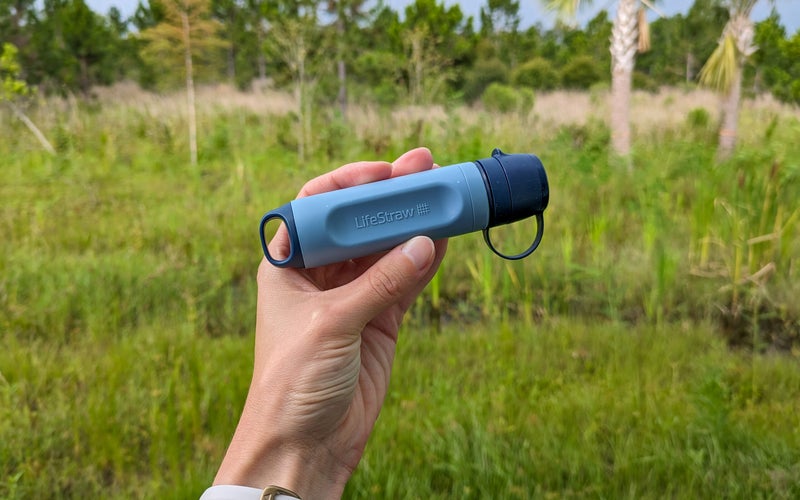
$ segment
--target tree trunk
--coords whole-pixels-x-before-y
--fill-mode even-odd
[[[612,132],[612,149],[614,153],[620,156],[628,156],[630,152],[631,135],[630,124],[630,105],[632,90],[632,71],[619,68],[614,70],[612,74],[611,97],[610,124]]]
[[[610,123],[612,131],[612,151],[619,156],[628,156],[630,152],[631,137],[630,122],[630,103],[632,92],[632,76],[634,67],[638,33],[637,0],[620,0],[616,17],[613,24],[610,50],[612,58],[611,112]]]
[[[8,102],[14,114],[20,119],[39,141],[43,148],[50,154],[55,155],[56,151],[40,130],[19,107],[9,100]]]
[[[236,80],[236,68],[235,63],[236,55],[233,43],[231,44],[227,51],[227,68],[228,78],[231,84],[235,86]]]
[[[190,160],[193,166],[197,165],[197,157],[198,155],[197,148],[196,114],[195,105],[195,92],[193,80],[193,68],[191,51],[190,30],[189,18],[187,13],[184,10],[181,15],[183,31],[186,78],[187,96],[187,107],[189,134]]]
[[[340,12],[337,22],[337,36],[338,34],[337,47],[338,58],[337,65],[337,69],[339,84],[339,90],[337,99],[340,107],[342,118],[346,120],[347,106],[346,67],[344,59],[345,31],[344,18],[343,20],[344,13]]]
[[[730,91],[724,97],[722,103],[722,116],[721,127],[719,132],[718,155],[719,159],[723,160],[729,158],[733,152],[736,144],[738,127],[739,103],[741,96],[742,74],[742,64],[737,64],[733,73]]]
[[[264,55],[264,40],[265,36],[264,29],[261,24],[261,21],[259,21],[256,31],[258,48],[257,49],[257,59],[258,77],[261,82],[264,83],[266,79],[266,59]]]

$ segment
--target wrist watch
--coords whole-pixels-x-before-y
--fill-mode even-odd
[[[268,486],[263,489],[243,486],[229,485],[218,485],[207,488],[199,500],[300,500],[300,496],[291,490],[276,486]]]

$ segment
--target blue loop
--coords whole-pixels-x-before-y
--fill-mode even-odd
[[[540,243],[543,236],[544,226],[543,212],[536,213],[537,228],[537,232],[534,240],[530,247],[521,253],[514,255],[507,255],[502,253],[496,249],[491,240],[489,233],[490,228],[483,229],[483,233],[484,239],[487,245],[494,253],[502,258],[509,260],[519,260],[528,256],[536,250]]]
[[[304,262],[295,226],[293,212],[289,203],[264,215],[260,223],[259,230],[262,247],[265,256],[270,263],[278,267],[293,267],[300,268],[304,267]],[[287,230],[289,238],[289,255],[283,259],[276,259],[270,254],[266,240],[265,227],[268,222],[276,218],[281,220],[284,224]]]

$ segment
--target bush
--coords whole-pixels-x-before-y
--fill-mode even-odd
[[[558,87],[560,83],[560,78],[552,63],[548,60],[540,57],[537,57],[519,66],[513,73],[512,82],[516,85],[522,87],[527,87],[539,90],[550,90]]]
[[[704,108],[692,108],[687,115],[687,123],[689,127],[696,130],[699,129],[705,129],[708,127],[711,120],[710,113]]]
[[[486,109],[505,113],[513,111],[527,112],[533,106],[534,100],[534,94],[532,90],[525,88],[519,89],[506,85],[498,83],[492,83],[486,89],[481,99]]]
[[[561,81],[564,87],[575,89],[588,89],[595,83],[601,80],[601,72],[598,63],[590,56],[578,56],[564,66],[561,73]]]
[[[506,83],[508,79],[508,70],[505,64],[498,59],[491,59],[487,60],[478,60],[470,71],[466,75],[464,87],[464,98],[469,102],[473,102],[481,96],[490,84],[495,83]]]
[[[639,71],[634,71],[633,75],[632,84],[634,89],[637,89],[655,93],[659,90],[659,86],[658,82],[647,74]]]

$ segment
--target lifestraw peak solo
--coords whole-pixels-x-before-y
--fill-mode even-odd
[[[538,246],[543,234],[543,212],[549,203],[549,186],[544,168],[538,157],[528,154],[505,154],[495,148],[491,157],[429,170],[297,199],[265,214],[260,223],[260,236],[265,256],[273,265],[281,267],[310,268],[385,251],[417,235],[425,235],[435,240],[481,230],[488,246],[501,257],[514,260],[529,256]],[[537,218],[537,232],[531,246],[520,254],[508,256],[495,249],[489,236],[489,228],[525,219],[532,216]],[[288,231],[291,248],[287,257],[278,260],[269,253],[265,232],[267,221],[280,218]]]

